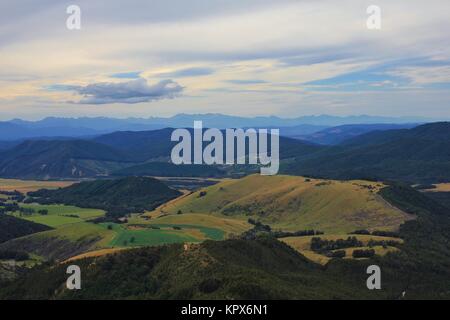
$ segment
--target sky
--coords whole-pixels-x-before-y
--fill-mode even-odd
[[[0,7],[0,121],[14,118],[37,119],[49,116],[79,117],[84,116],[136,117],[169,116],[181,113],[219,113],[246,116],[273,115],[284,117],[325,114],[336,115],[368,115],[422,117],[450,120],[450,0],[202,0],[152,0],[148,1],[88,0],[71,1],[51,0],[2,0]],[[66,22],[70,15],[65,11],[69,5],[78,5],[81,11],[81,30],[67,29]],[[374,4],[381,9],[381,29],[369,29],[367,7]]]

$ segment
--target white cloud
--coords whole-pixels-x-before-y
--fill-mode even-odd
[[[450,65],[443,66],[424,66],[404,67],[400,67],[386,73],[392,76],[400,77],[408,79],[411,83],[421,85],[425,84],[444,83],[450,83]]]
[[[168,101],[136,96],[121,99],[126,103],[140,103],[125,111],[139,113],[153,100],[151,112],[208,112],[212,109],[229,113],[256,112],[257,105],[267,113],[276,113],[287,109],[279,105],[302,105],[296,112],[326,113],[326,99],[332,105],[341,105],[323,93],[304,92],[301,83],[334,77],[392,61],[417,58],[450,61],[449,18],[450,0],[406,1],[379,0],[377,4],[382,8],[382,31],[372,31],[366,28],[366,8],[372,2],[356,0],[244,0],[240,1],[210,0],[207,5],[201,0],[130,1],[125,5],[120,1],[77,1],[82,10],[82,31],[70,31],[65,28],[65,10],[63,2],[47,0],[43,2],[6,0],[0,6],[0,12],[5,16],[0,27],[0,68],[2,74],[31,76],[0,79],[0,98],[8,98],[8,103],[0,102],[0,114],[10,110],[12,101],[21,97],[36,97],[75,113],[74,106],[65,104],[70,98],[66,93],[45,91],[40,88],[62,83],[87,88],[92,83],[96,84],[108,82],[111,74],[141,71],[141,75],[155,84],[167,77],[183,83],[185,94],[177,99]],[[413,84],[426,84],[450,81],[448,68],[432,69],[413,66],[398,66],[393,64],[388,74],[405,78]],[[120,105],[108,90],[116,87],[110,86],[98,95],[86,92],[82,102],[109,104],[104,106],[103,110],[118,112]],[[32,113],[42,110],[31,102],[24,105],[17,104],[17,112]],[[377,106],[369,101],[364,108],[355,106],[354,113],[370,113],[370,104],[376,113]],[[322,94],[325,103],[319,105],[303,98]],[[408,92],[403,91],[397,98],[403,93],[406,104]],[[380,80],[379,84],[389,84]]]

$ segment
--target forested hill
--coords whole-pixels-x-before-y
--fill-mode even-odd
[[[289,174],[308,175],[336,179],[360,179],[397,180],[413,183],[428,182],[450,182],[450,122],[441,122],[419,126],[412,129],[391,130],[382,132],[378,131],[359,136],[340,145],[326,148],[309,155],[300,155],[293,161],[285,166],[283,171]]]
[[[107,210],[107,215],[114,216],[121,216],[127,213],[138,212],[142,212],[145,210],[151,210],[163,203],[180,195],[180,192],[170,188],[157,179],[144,177],[129,177],[119,179],[88,181],[71,185],[71,186],[54,190],[42,189],[28,194],[38,202],[43,204],[56,203],[68,204],[88,208],[97,208]]]
[[[4,213],[0,213],[0,243],[16,238],[42,231],[50,230],[51,228],[47,226],[11,216]]]

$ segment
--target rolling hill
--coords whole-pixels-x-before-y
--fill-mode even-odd
[[[119,150],[133,156],[135,161],[145,161],[153,159],[169,159],[172,148],[178,142],[171,142],[171,134],[174,129],[170,128],[164,128],[166,129],[147,131],[122,131],[104,135],[94,138],[93,141],[100,143]],[[321,150],[321,147],[309,142],[305,142],[290,138],[281,136],[280,139],[280,159],[290,158],[297,155],[306,155]],[[226,138],[223,143],[226,144]],[[205,141],[204,145],[208,144]]]
[[[145,210],[151,210],[163,203],[181,195],[180,192],[170,188],[160,181],[154,178],[134,177],[127,177],[127,178],[90,181],[81,182],[67,187],[54,190],[42,189],[35,192],[28,193],[29,196],[34,197],[36,201],[42,204],[58,203],[73,205],[84,208],[94,208],[107,210],[107,215],[112,216],[122,216],[128,213],[137,212],[141,212]]]
[[[166,176],[175,176],[174,172],[179,172],[178,176],[205,176],[209,171],[213,177],[227,174],[220,168],[215,167],[204,170],[205,166],[184,166],[177,168],[169,163],[171,151],[176,142],[169,141],[173,129],[167,128],[158,130],[146,131],[121,131],[103,135],[84,140],[59,139],[49,140],[27,140],[17,145],[5,143],[14,147],[0,150],[0,176],[8,178],[37,179],[80,178],[111,175],[113,171],[118,174]],[[280,159],[292,158],[299,155],[310,154],[322,149],[321,147],[313,144],[285,137],[280,137]],[[241,173],[254,172],[255,168],[244,167],[239,169]],[[134,167],[129,169],[120,171],[127,167]],[[234,169],[229,167],[230,172]]]
[[[10,149],[0,152],[0,176],[5,177],[36,178],[42,179],[61,178],[67,177],[74,178],[87,177],[102,174],[107,174],[110,170],[120,168],[132,160],[128,155],[105,145],[85,140],[28,140]]]
[[[351,181],[345,182],[326,180],[306,179],[302,177],[284,176],[268,176],[252,175],[238,180],[227,180],[218,184],[203,189],[173,201],[165,206],[164,211],[173,214],[181,212],[186,213],[218,214],[241,219],[252,217],[269,224],[274,228],[293,231],[297,230],[312,229],[324,231],[328,233],[345,233],[360,229],[396,230],[402,222],[415,218],[393,207],[377,195],[377,191],[385,185],[363,181]]]
[[[114,236],[114,230],[93,223],[68,224],[60,228],[11,240],[0,245],[0,250],[21,250],[52,259],[65,259],[76,256],[77,263],[83,270],[83,290],[66,290],[63,285],[67,279],[66,268],[72,261],[40,264],[12,280],[0,280],[0,299],[273,299],[449,299],[450,259],[448,243],[450,236],[448,209],[412,188],[402,185],[389,185],[360,181],[340,182],[279,176],[265,177],[255,175],[238,180],[228,180],[214,186],[172,201],[163,210],[205,210],[214,214],[185,212],[165,215],[159,219],[151,219],[149,223],[173,222],[183,218],[190,224],[193,216],[206,218],[204,224],[227,215],[227,219],[247,219],[246,208],[261,207],[272,209],[282,205],[288,214],[282,217],[275,210],[272,215],[288,220],[299,214],[290,209],[297,207],[313,208],[312,212],[301,212],[306,216],[317,211],[315,218],[326,227],[326,220],[339,216],[350,227],[361,218],[375,226],[383,225],[394,227],[399,223],[398,234],[401,239],[398,247],[371,258],[353,259],[328,259],[326,267],[314,263],[294,249],[307,253],[310,237],[286,238],[281,242],[269,235],[262,235],[253,240],[247,240],[237,237],[223,241],[210,241],[121,250],[111,249],[83,254],[87,251],[105,246]],[[380,266],[383,271],[382,290],[366,290],[366,267],[373,264]],[[272,212],[266,215],[258,212],[257,219],[271,218]],[[330,234],[323,237],[337,239],[343,236]],[[339,214],[333,214],[329,206],[340,209]],[[358,201],[371,205],[362,210]],[[369,236],[358,236],[367,244]],[[377,214],[378,219],[373,219],[372,211]],[[270,201],[280,200],[271,207]],[[341,224],[339,232],[346,232]]]
[[[450,122],[442,122],[423,125],[408,129],[374,131],[351,138],[333,146],[320,145],[285,137],[280,137],[281,173],[337,179],[399,180],[414,183],[433,183],[450,181]],[[197,176],[201,170],[194,166],[172,167],[169,162],[171,149],[176,143],[170,141],[171,128],[161,130],[116,132],[96,137],[90,140],[29,140],[9,149],[0,151],[0,176],[8,177],[48,179],[53,178],[75,178],[111,175],[111,173],[137,175],[174,176],[176,172],[183,171],[181,176]],[[236,168],[226,169],[226,173],[219,172],[224,168],[211,168],[213,176],[237,173]],[[254,173],[255,168],[240,166],[238,174]],[[202,172],[200,176],[205,176],[206,172]]]
[[[323,267],[308,260],[289,246],[271,237],[260,237],[254,240],[233,239],[224,241],[206,241],[200,244],[175,244],[164,246],[117,251],[99,256],[93,254],[78,258],[77,263],[83,271],[83,290],[67,290],[63,285],[67,279],[66,268],[71,262],[37,266],[14,281],[4,281],[0,287],[0,299],[396,299],[446,299],[450,297],[449,287],[450,271],[449,248],[446,244],[450,238],[450,219],[433,211],[440,206],[425,199],[416,191],[403,187],[389,186],[384,189],[390,197],[406,209],[414,207],[419,219],[408,221],[398,230],[405,243],[401,245],[401,251],[395,250],[384,256],[356,260],[332,259]],[[366,290],[367,266],[377,264],[383,271],[382,290]]]
[[[93,139],[95,142],[120,150],[133,158],[136,162],[149,160],[151,159],[166,158],[170,157],[171,151],[176,142],[171,142],[170,139],[173,129],[169,128],[164,129],[147,131],[120,131],[102,135]]]
[[[450,181],[450,122],[442,122],[423,125],[410,129],[378,131],[359,136],[340,145],[326,148],[312,154],[298,157],[282,169],[283,173],[322,177],[334,179],[364,179],[397,180],[415,183],[433,183]]]
[[[28,221],[0,213],[0,243],[8,241],[8,240],[43,231],[50,230],[51,228],[47,226],[29,221]]]

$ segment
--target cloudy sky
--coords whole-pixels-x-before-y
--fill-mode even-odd
[[[37,119],[47,116],[168,116],[180,113],[222,113],[248,116],[259,115],[275,115],[286,117],[316,114],[351,115],[419,116],[450,119],[450,0],[207,0],[151,0],[147,1],[89,0],[82,1],[40,0],[2,0],[0,6],[0,119],[22,118]],[[81,7],[81,30],[70,30],[66,27],[67,7],[73,3]],[[369,30],[365,24],[369,16],[366,11],[369,4],[381,7],[381,30]]]

